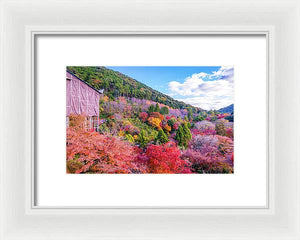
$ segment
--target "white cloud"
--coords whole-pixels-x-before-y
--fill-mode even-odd
[[[222,79],[226,79],[226,81],[233,83],[234,70],[233,67],[223,66],[216,72],[212,72],[214,73],[210,76],[215,77],[215,76],[217,77],[221,77]]]
[[[210,74],[201,72],[186,78],[184,82],[182,83],[175,81],[170,82],[169,85],[170,94],[174,96],[178,96],[176,99],[183,101],[190,104],[207,110],[212,109],[218,109],[229,105],[233,103],[234,94],[233,71],[233,67],[222,67],[217,71]]]

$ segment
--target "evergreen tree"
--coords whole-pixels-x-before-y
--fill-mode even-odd
[[[184,123],[183,126],[183,133],[186,140],[188,141],[192,139],[192,135],[189,128],[187,123]]]
[[[155,112],[155,106],[152,104],[151,104],[148,109],[148,113],[151,114],[149,113]]]
[[[180,125],[176,132],[175,140],[178,142],[178,146],[179,146],[183,147],[187,145],[187,142],[186,144],[185,139],[182,126]]]
[[[142,148],[146,147],[149,141],[149,139],[146,134],[144,130],[141,130],[141,131],[138,136],[137,141]]]
[[[154,112],[160,112],[160,108],[157,102],[154,110]]]
[[[180,125],[176,133],[175,139],[178,143],[178,145],[182,147],[187,148],[189,140],[193,139],[192,138],[192,135],[189,128],[188,127],[187,123],[183,123],[185,124]]]
[[[167,123],[168,123],[168,125],[172,127],[172,129],[176,121],[173,117],[172,119],[169,119]]]
[[[195,119],[195,121],[203,121],[206,117],[202,114],[200,113]]]
[[[189,120],[193,120],[193,112],[191,108],[190,107],[186,110],[188,110],[188,118]]]
[[[164,115],[170,114],[169,113],[169,109],[167,107],[163,107],[160,109],[160,113]]]
[[[160,144],[163,144],[168,142],[169,140],[167,136],[162,129],[160,129],[155,140],[157,142]]]

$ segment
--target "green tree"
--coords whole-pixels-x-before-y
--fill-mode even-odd
[[[155,106],[151,104],[148,109],[148,113],[151,113],[155,111]]]
[[[206,112],[202,111],[204,112],[200,112],[200,114],[193,120],[198,121],[202,121],[206,119],[207,117],[207,116]]]
[[[165,115],[169,114],[169,109],[168,108],[164,106],[164,107],[161,108],[160,111],[161,114]]]
[[[134,143],[134,139],[131,134],[127,134],[126,133],[125,138],[132,143]]]
[[[184,136],[186,139],[188,141],[192,139],[192,135],[187,123],[184,123],[183,126],[183,132]]]
[[[156,143],[163,144],[168,142],[169,140],[167,136],[162,129],[160,129],[155,140]]]
[[[189,120],[193,120],[193,113],[192,108],[189,107],[187,110],[188,110],[188,118]]]
[[[178,146],[184,147],[186,148],[187,147],[187,143],[185,138],[184,135],[183,129],[181,125],[180,125],[177,130],[176,133],[175,138],[176,142],[177,140]]]
[[[150,141],[144,130],[141,130],[141,131],[138,136],[137,141],[138,142],[140,147],[145,148],[149,142]]]
[[[200,113],[194,120],[198,122],[199,121],[203,121],[205,118],[203,116],[202,117]]]
[[[183,123],[185,124],[180,125],[177,131],[176,132],[175,140],[177,141],[179,146],[182,147],[187,148],[189,140],[191,140],[192,136],[192,135],[189,128],[188,127],[187,123]]]
[[[217,116],[212,116],[211,119],[211,121],[216,121],[217,120]]]
[[[176,122],[177,121],[173,118],[172,118],[170,119],[169,119],[167,123],[168,123],[168,125],[172,127],[173,129],[173,127]]]
[[[157,102],[155,108],[154,112],[160,112],[160,108]]]

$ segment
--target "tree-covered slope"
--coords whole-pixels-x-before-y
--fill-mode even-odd
[[[234,110],[234,104],[232,104],[228,106],[220,109],[219,108],[218,112],[223,113],[232,113]]]
[[[142,83],[132,78],[121,73],[104,67],[99,66],[83,67],[71,66],[66,69],[71,72],[98,90],[103,89],[105,90],[105,95],[113,99],[120,96],[131,97],[142,99],[146,99],[150,100],[167,105],[173,108],[179,109],[188,108],[188,107],[192,108],[194,113],[199,112],[203,110],[180,101],[175,100],[169,96],[162,93],[153,89]]]

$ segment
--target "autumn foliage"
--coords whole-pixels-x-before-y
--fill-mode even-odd
[[[148,172],[151,173],[190,173],[190,171],[187,165],[186,161],[180,158],[181,154],[180,150],[178,149],[174,143],[167,143],[163,145],[149,145],[146,151],[140,158],[143,158],[145,162],[148,166]]]
[[[162,120],[159,118],[153,117],[149,117],[148,119],[148,123],[152,126],[158,129],[161,129],[161,124]]]
[[[139,165],[135,160],[136,155],[135,147],[119,138],[100,134],[96,132],[90,132],[70,127],[67,130],[67,171],[70,173],[83,173],[87,172],[94,173],[140,173],[145,172],[145,167]]]
[[[139,114],[139,118],[144,122],[147,121],[148,117],[148,113],[144,112],[142,112]]]
[[[192,174],[203,173],[207,174],[224,173],[233,173],[234,161],[233,143],[234,137],[233,122],[228,121],[234,117],[229,114],[201,113],[195,116],[191,110],[181,109],[173,109],[148,100],[134,99],[129,100],[123,96],[113,100],[104,96],[99,103],[100,115],[98,121],[99,129],[87,129],[86,116],[76,115],[69,116],[66,140],[67,150],[67,173],[98,173],[111,174],[122,173],[127,174],[154,173],[187,173]]]

